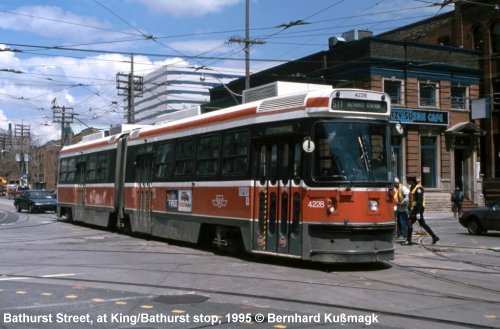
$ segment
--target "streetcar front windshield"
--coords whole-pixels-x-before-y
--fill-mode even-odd
[[[313,134],[316,145],[313,174],[314,180],[325,182],[346,182],[350,185],[360,182],[386,182],[390,180],[389,162],[387,151],[387,144],[388,132],[387,125],[382,123],[362,122],[323,122],[315,125]]]

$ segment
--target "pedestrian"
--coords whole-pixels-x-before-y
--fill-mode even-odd
[[[396,225],[396,228],[394,236],[399,239],[401,235],[402,237],[402,232],[406,230],[406,227],[401,226],[400,220],[398,212],[398,205],[400,201],[401,194],[402,194],[400,181],[398,177],[396,177],[395,176],[393,189],[394,213]]]
[[[462,191],[460,187],[458,186],[457,186],[452,194],[451,199],[453,203],[452,207],[454,215],[455,218],[460,217],[462,213],[462,209],[464,196]]]
[[[398,220],[401,226],[401,236],[403,240],[407,240],[408,227],[409,207],[410,200],[409,199],[409,190],[407,186],[401,185],[401,192],[398,198],[399,199],[397,212]]]
[[[404,242],[403,245],[412,245],[412,241],[413,225],[416,220],[419,224],[432,238],[432,244],[434,244],[440,240],[439,238],[426,223],[423,216],[425,209],[425,198],[424,187],[420,183],[416,176],[407,176],[407,181],[410,185],[410,213],[408,222],[407,241]]]

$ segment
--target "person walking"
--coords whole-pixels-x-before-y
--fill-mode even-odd
[[[407,176],[407,181],[410,185],[410,214],[408,223],[407,240],[401,244],[406,245],[412,245],[413,224],[417,221],[422,228],[432,237],[432,244],[437,243],[440,239],[432,230],[426,223],[423,215],[425,210],[425,200],[424,189],[415,176]]]
[[[401,191],[402,186],[398,177],[395,177],[394,182],[393,191],[394,211],[396,225],[396,228],[394,236],[397,239],[401,237],[403,232],[406,231],[406,227],[401,226],[400,218],[398,210],[400,199],[402,196],[402,189]]]
[[[409,197],[409,188],[403,185],[401,187],[401,192],[399,196],[399,200],[397,212],[398,214],[398,220],[401,226],[401,236],[403,240],[407,240],[408,229],[409,205],[410,202]]]
[[[452,203],[453,201],[453,206],[452,206],[455,219],[461,216],[462,212],[462,210],[464,195],[462,191],[459,186],[457,186],[452,194],[451,199]]]

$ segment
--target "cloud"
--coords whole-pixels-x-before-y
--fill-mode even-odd
[[[79,43],[111,39],[115,40],[120,37],[130,39],[130,35],[124,33],[126,32],[111,31],[109,23],[97,20],[94,18],[77,15],[55,6],[25,6],[6,12],[0,12],[0,29],[31,33],[45,37],[54,39],[75,41],[75,36],[78,36]]]
[[[8,129],[8,126],[9,122],[7,117],[4,113],[3,110],[0,109],[0,134],[2,129],[5,131],[9,130]]]
[[[137,0],[153,12],[158,13],[162,13],[166,12],[175,16],[202,16],[211,13],[217,13],[222,11],[226,7],[232,6],[239,3],[241,0]]]
[[[0,71],[0,128],[8,128],[8,122],[30,124],[33,135],[39,138],[42,142],[59,138],[60,130],[60,124],[53,122],[53,115],[52,102],[55,98],[57,106],[64,106],[72,109],[77,115],[74,121],[74,125],[101,127],[119,124],[124,122],[126,102],[123,96],[118,96],[116,86],[116,74],[120,72],[128,73],[130,69],[130,56],[118,54],[104,54],[92,56],[85,58],[76,58],[61,56],[48,57],[42,56],[34,56],[27,58],[18,53],[5,51],[0,53],[0,68],[4,67],[18,71],[22,73]],[[136,75],[145,75],[166,65],[189,66],[185,60],[178,58],[171,58],[163,60],[151,61],[148,57],[135,55],[134,60],[134,71]],[[0,44],[0,50],[6,47]]]

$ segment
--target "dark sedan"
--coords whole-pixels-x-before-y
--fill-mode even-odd
[[[51,193],[44,190],[31,190],[22,192],[19,196],[14,199],[14,204],[18,212],[20,212],[24,209],[28,210],[29,213],[32,213],[40,211],[56,211],[56,200]]]
[[[489,230],[500,230],[500,198],[485,206],[476,208],[464,211],[462,215],[459,220],[462,225],[467,228],[470,234],[478,234],[478,235],[486,233]]]

